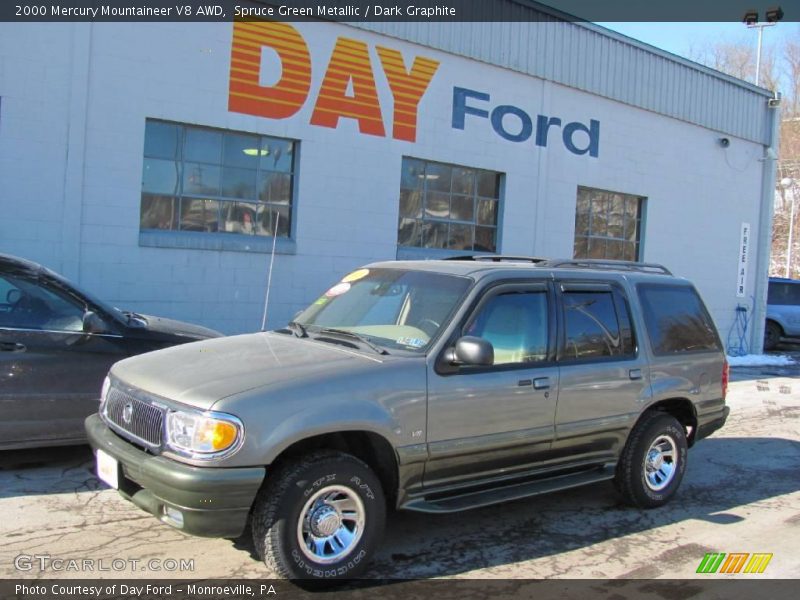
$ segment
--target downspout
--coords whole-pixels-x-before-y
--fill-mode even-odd
[[[762,353],[766,314],[768,282],[772,241],[772,227],[775,197],[776,171],[778,157],[781,95],[776,92],[775,97],[769,100],[767,109],[769,125],[769,136],[763,160],[761,197],[760,204],[757,258],[755,277],[754,298],[750,346],[752,354]]]

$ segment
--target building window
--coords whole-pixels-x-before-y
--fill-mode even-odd
[[[578,187],[575,227],[574,258],[610,259],[635,261],[640,259],[641,220],[644,198],[637,196],[583,187]]]
[[[402,163],[399,215],[398,246],[457,250],[495,252],[497,248],[498,218],[500,199],[500,186],[501,174],[497,172],[404,157]]]
[[[141,230],[161,230],[233,233],[249,235],[286,237],[290,236],[295,147],[294,141],[279,138],[152,120],[146,121],[140,226]]]

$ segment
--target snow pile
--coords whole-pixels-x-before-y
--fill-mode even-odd
[[[795,364],[794,360],[788,356],[782,355],[757,355],[749,354],[741,356],[727,356],[728,363],[732,367],[772,366],[787,366]]]

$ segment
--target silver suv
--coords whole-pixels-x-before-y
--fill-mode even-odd
[[[237,537],[250,525],[256,549],[273,572],[288,578],[348,579],[362,572],[380,540],[387,507],[435,513],[458,511],[591,483],[612,480],[627,503],[646,508],[661,506],[675,496],[687,467],[687,449],[722,426],[726,419],[727,364],[715,326],[694,287],[656,264],[475,256],[441,261],[375,263],[348,274],[282,330],[198,342],[127,359],[115,364],[104,387],[99,413],[87,419],[86,429],[97,456],[97,474],[124,497],[173,527],[198,536]]]
[[[800,281],[796,280],[779,278],[770,278],[768,285],[767,314],[765,326],[764,349],[771,350],[776,348],[783,338],[800,338]]]

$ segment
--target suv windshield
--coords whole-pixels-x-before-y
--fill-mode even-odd
[[[416,351],[423,351],[445,323],[470,284],[471,279],[436,273],[395,269],[361,269],[352,273],[330,289],[297,317],[294,322],[302,324],[311,335],[332,329],[354,333],[374,344],[382,347]]]

